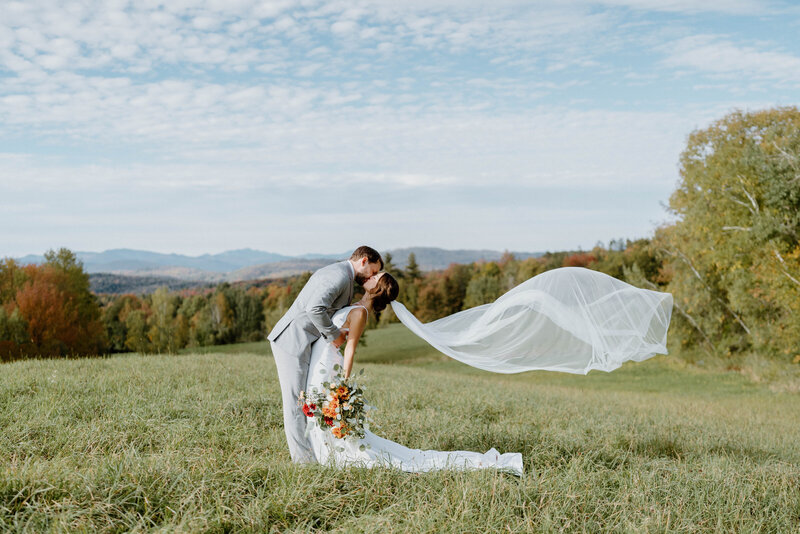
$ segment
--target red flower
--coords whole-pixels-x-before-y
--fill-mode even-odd
[[[316,408],[316,404],[304,404],[302,410],[304,414],[308,417],[312,417],[314,416],[313,412]]]
[[[324,420],[325,423],[329,426],[333,426],[333,419],[329,417],[325,417]]]

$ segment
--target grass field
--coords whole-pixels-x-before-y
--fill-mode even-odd
[[[281,424],[280,394],[273,363],[265,343],[211,348],[175,356],[122,355],[107,359],[16,362],[0,366],[0,531],[182,531],[189,532],[286,531],[396,532],[607,531],[634,532],[800,532],[800,395],[773,391],[734,372],[700,370],[662,356],[612,372],[577,376],[545,372],[495,376],[446,359],[398,325],[368,333],[367,344],[358,354],[356,368],[366,367],[370,399],[379,406],[377,434],[416,448],[523,452],[526,474],[522,479],[493,471],[408,474],[387,469],[338,471],[321,466],[296,467],[290,463]]]

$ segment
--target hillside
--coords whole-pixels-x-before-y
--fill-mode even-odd
[[[90,290],[96,294],[121,294],[130,293],[138,295],[153,293],[157,288],[165,287],[172,291],[200,287],[206,287],[210,284],[203,282],[199,282],[163,276],[131,276],[108,273],[94,273],[89,275],[90,279]]]
[[[172,289],[179,289],[212,283],[281,278],[319,269],[327,264],[347,258],[350,252],[329,255],[319,254],[309,254],[293,257],[250,249],[232,250],[217,254],[206,254],[195,257],[177,254],[167,254],[127,249],[115,249],[102,252],[75,252],[77,258],[82,261],[85,270],[92,275],[93,290],[97,292],[149,292],[160,283]],[[388,250],[395,265],[403,269],[411,252],[415,254],[418,265],[424,271],[445,269],[452,263],[466,264],[478,261],[491,261],[500,259],[505,252],[490,250],[450,250],[432,247],[408,247]],[[44,262],[43,256],[29,255],[15,259],[22,264]],[[513,252],[518,259],[542,256],[537,252]],[[95,276],[101,273],[114,276]]]

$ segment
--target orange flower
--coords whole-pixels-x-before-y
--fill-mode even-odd
[[[336,410],[339,406],[339,402],[337,398],[335,398],[330,401],[324,406],[322,411],[323,415],[331,418],[335,418],[336,414]]]
[[[331,431],[334,436],[335,437],[340,439],[344,437],[345,434],[341,426],[336,426],[331,429]]]
[[[349,397],[349,390],[347,387],[343,386],[339,386],[336,391],[336,396],[343,400],[347,400]]]

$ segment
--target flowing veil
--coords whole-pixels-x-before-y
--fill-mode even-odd
[[[658,353],[667,353],[666,338],[672,310],[672,295],[665,293],[637,288],[605,274],[584,268],[568,267],[544,272],[524,282],[506,293],[492,303],[465,310],[429,323],[423,324],[398,301],[392,303],[393,310],[400,321],[413,332],[446,355],[474,367],[498,373],[514,373],[532,370],[546,370],[585,374],[594,369],[610,372],[629,360],[642,361]]]

